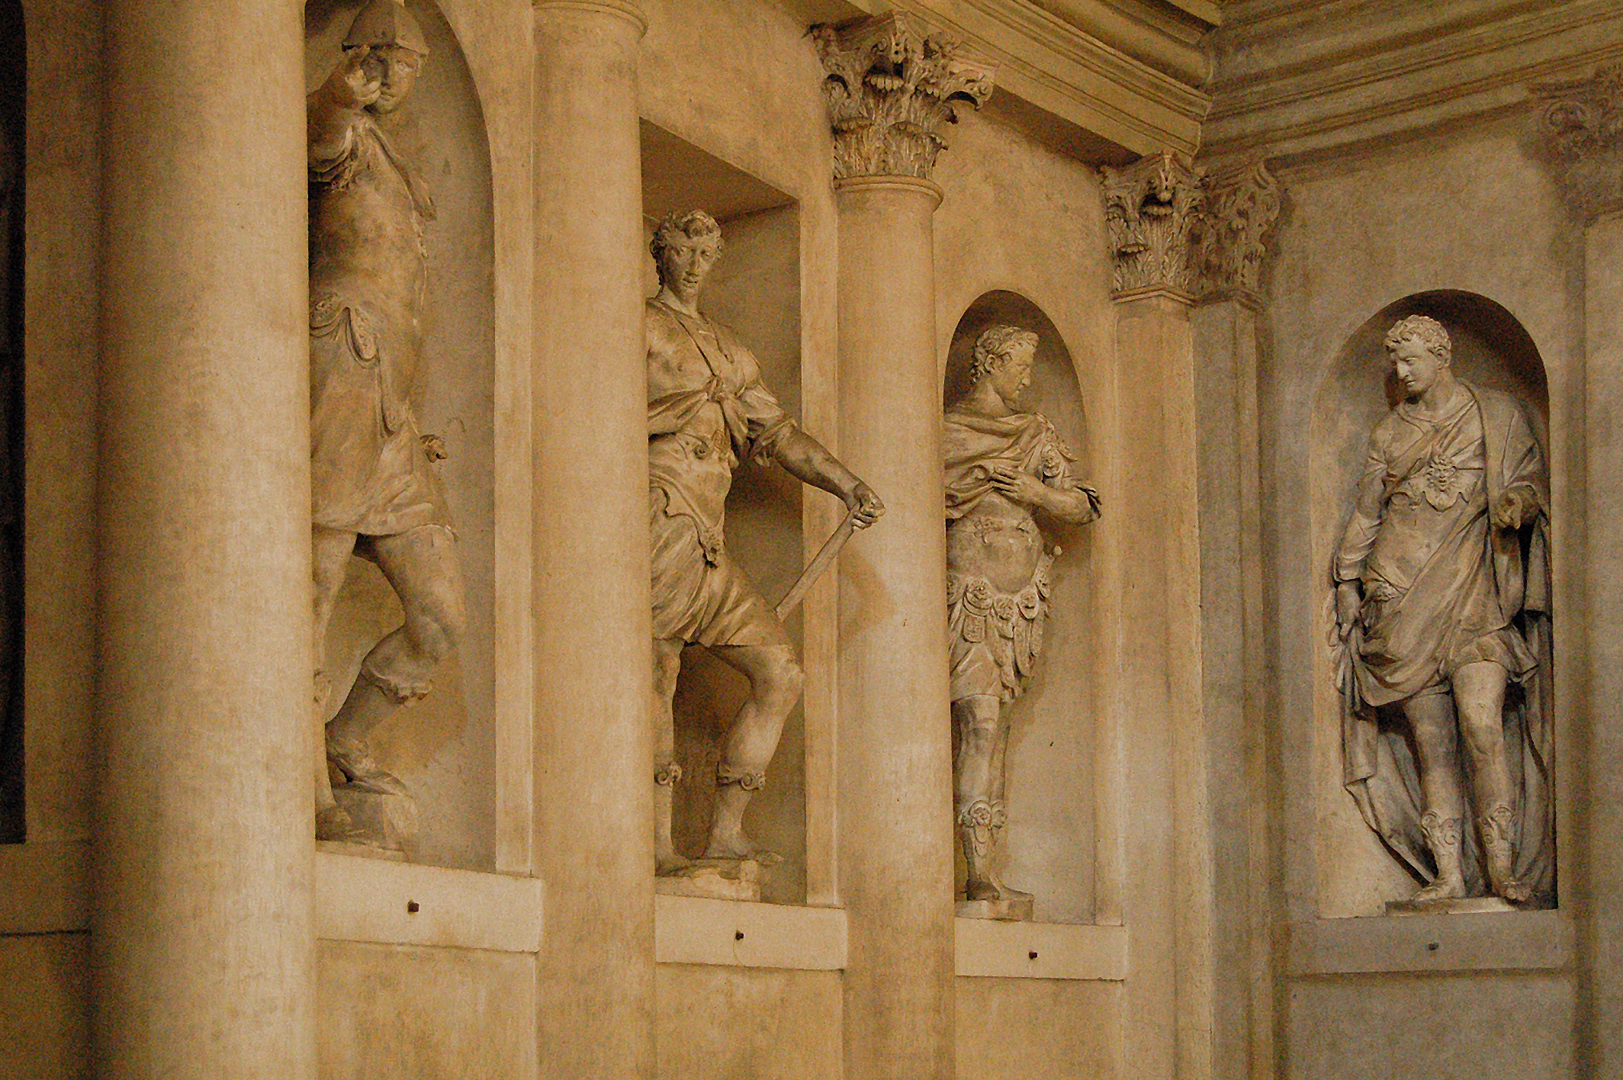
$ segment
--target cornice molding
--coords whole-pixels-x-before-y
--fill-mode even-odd
[[[1394,43],[1369,42],[1359,50],[1301,61],[1280,69],[1214,83],[1214,110],[1205,132],[1204,154],[1219,158],[1263,152],[1272,158],[1305,154],[1491,112],[1527,101],[1527,83],[1584,75],[1597,64],[1623,54],[1623,9],[1610,0],[1578,0],[1555,7],[1544,4],[1507,13],[1503,8],[1478,18],[1449,17],[1448,9],[1437,9],[1439,35],[1406,33]]]
[[[1151,34],[1145,39],[1156,46],[1128,52],[1110,45],[1031,0],[844,0],[852,9],[874,15],[897,9],[917,15],[929,28],[950,33],[971,50],[996,65],[999,98],[1017,98],[1058,121],[1061,128],[1081,129],[1136,154],[1149,154],[1168,146],[1193,154],[1200,146],[1201,124],[1210,108],[1210,97],[1191,82],[1169,75],[1164,69],[1176,69],[1184,45],[1169,34]],[[1157,6],[1203,10],[1200,0],[1144,0]],[[1057,135],[1047,137],[1058,152],[1067,153],[1072,149]]]

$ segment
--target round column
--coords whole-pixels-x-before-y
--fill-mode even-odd
[[[868,177],[837,181],[839,246],[839,456],[883,497],[888,513],[841,556],[839,795],[841,888],[849,914],[849,961],[845,979],[846,1075],[854,1080],[950,1080],[954,1073],[954,991],[952,774],[945,587],[945,523],[942,466],[942,406],[937,373],[932,216],[942,191],[927,179]]]
[[[537,985],[542,1077],[647,1078],[653,1076],[653,837],[647,431],[640,136],[637,103],[637,49],[645,24],[633,5],[616,0],[551,0],[536,7],[536,279],[533,365],[536,852],[547,890],[547,925]]]
[[[106,10],[99,453],[98,622],[93,909],[94,1035],[97,1076],[122,1079],[314,1078],[313,802],[310,781],[311,595],[306,213],[302,6],[294,0],[110,0]]]

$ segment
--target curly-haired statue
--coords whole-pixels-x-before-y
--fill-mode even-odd
[[[1442,906],[1487,892],[1515,905],[1548,906],[1554,902],[1553,769],[1547,540],[1549,491],[1544,454],[1519,401],[1454,377],[1450,337],[1438,321],[1416,314],[1397,323],[1386,336],[1385,351],[1404,397],[1372,431],[1354,508],[1332,566],[1342,693],[1345,783],[1370,826],[1424,884],[1413,897],[1419,905]]]
[[[1020,694],[1040,652],[1050,589],[1049,568],[1058,549],[1048,552],[1037,520],[1080,525],[1099,518],[1099,494],[1072,477],[1074,458],[1045,416],[1018,411],[1021,391],[1029,385],[1038,339],[1035,333],[1012,326],[992,326],[979,335],[974,348],[971,390],[944,417],[950,669],[950,696],[960,744],[955,763],[955,810],[967,866],[961,916],[1028,920],[1032,914],[1033,896],[1004,885],[992,864],[1006,819],[1004,761],[1009,735],[1008,705]]]
[[[751,693],[734,719],[716,775],[717,793],[705,861],[743,861],[758,854],[743,830],[743,815],[753,793],[762,788],[785,721],[800,696],[802,675],[793,647],[773,606],[760,595],[727,550],[723,526],[725,503],[735,469],[743,459],[774,461],[798,479],[839,496],[849,507],[854,527],[866,527],[885,511],[878,496],[793,421],[762,382],[759,363],[732,331],[698,310],[700,292],[722,248],[721,228],[709,214],[697,210],[666,216],[656,227],[650,248],[658,270],[661,291],[646,303],[653,639],[657,873],[670,877],[688,870],[689,860],[674,849],[671,828],[673,790],[683,774],[673,755],[673,701],[684,644],[701,644],[749,679]]]

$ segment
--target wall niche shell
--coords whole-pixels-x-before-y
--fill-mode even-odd
[[[390,132],[426,179],[436,206],[436,218],[425,225],[428,285],[422,325],[422,354],[412,401],[422,432],[442,436],[449,456],[438,464],[456,531],[458,556],[466,591],[468,626],[458,653],[436,670],[432,694],[386,719],[371,739],[377,760],[407,783],[417,803],[421,825],[414,861],[469,869],[493,869],[496,857],[495,620],[495,454],[494,407],[495,355],[494,242],[491,162],[483,107],[465,56],[443,13],[427,0],[413,0],[410,6],[431,51],[401,110],[401,125]],[[372,563],[353,557],[328,635],[328,666],[334,685],[328,714],[342,702],[369,647],[402,621],[395,593]],[[363,4],[358,0],[312,0],[306,6],[306,93],[318,88],[340,59],[342,39]]]
[[[1317,617],[1312,719],[1317,822],[1318,911],[1321,918],[1381,915],[1387,902],[1408,900],[1421,882],[1366,824],[1359,808],[1344,785],[1341,713],[1332,653],[1336,625],[1329,566],[1349,520],[1371,430],[1403,396],[1385,352],[1384,337],[1395,323],[1410,315],[1427,315],[1442,323],[1450,336],[1454,374],[1475,386],[1500,391],[1520,401],[1549,462],[1549,396],[1545,368],[1534,341],[1514,315],[1493,300],[1474,293],[1440,290],[1414,294],[1393,302],[1365,321],[1335,355],[1315,395],[1312,419],[1310,474],[1312,582],[1307,586]],[[1381,726],[1401,739],[1402,724]],[[1563,628],[1557,622],[1552,631],[1558,647]],[[1467,828],[1474,828],[1474,809],[1467,808]]]

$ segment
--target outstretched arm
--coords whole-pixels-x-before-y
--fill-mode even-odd
[[[827,491],[841,498],[855,515],[857,527],[861,528],[870,525],[884,514],[885,507],[875,492],[843,465],[816,440],[797,427],[779,439],[772,451],[775,460],[792,475],[804,482]]]

